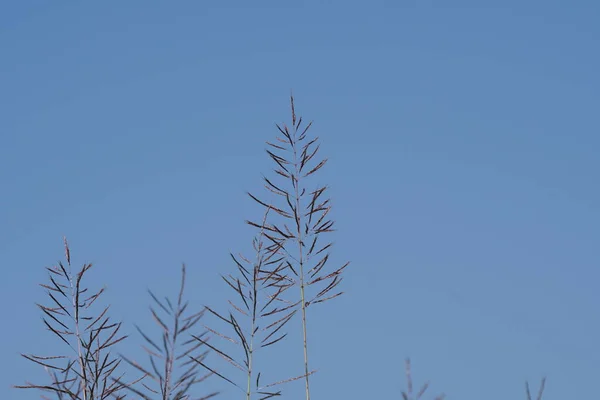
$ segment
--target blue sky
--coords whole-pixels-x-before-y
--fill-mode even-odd
[[[51,353],[63,348],[45,331],[33,301],[46,300],[38,283],[46,279],[44,268],[63,258],[61,236],[68,236],[75,263],[94,262],[94,286],[106,284],[114,318],[124,320],[133,354],[140,340],[131,324],[151,327],[146,287],[166,295],[177,289],[181,261],[188,265],[191,302],[222,308],[228,292],[217,274],[234,271],[227,252],[248,251],[253,231],[242,222],[258,213],[244,191],[261,189],[261,174],[270,171],[263,143],[277,136],[274,123],[289,120],[288,95],[293,89],[299,114],[314,120],[314,133],[322,138],[322,153],[331,160],[319,179],[331,185],[336,225],[334,262],[352,261],[342,284],[348,295],[311,311],[309,323],[315,399],[401,399],[404,357],[412,357],[416,381],[432,380],[431,394],[445,391],[451,400],[524,398],[523,383],[548,376],[546,399],[589,398],[596,395],[600,361],[599,266],[600,215],[598,111],[600,104],[599,4],[588,1],[536,1],[386,1],[206,1],[130,2],[5,2],[0,5],[0,183],[0,252],[4,266],[0,289],[7,324],[1,331],[0,397],[21,400],[39,395],[10,389],[10,385],[45,377],[41,371],[18,356],[18,352]],[[301,342],[293,335],[273,370],[301,367]],[[300,398],[303,388],[300,382],[285,388],[289,398]],[[235,392],[215,380],[206,387],[229,390],[223,398],[235,398]]]

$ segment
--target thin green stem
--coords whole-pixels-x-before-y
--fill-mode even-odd
[[[307,332],[306,305],[305,290],[304,267],[304,255],[302,247],[303,239],[301,219],[301,207],[299,187],[300,181],[299,177],[300,173],[298,157],[296,145],[296,132],[294,132],[294,138],[292,146],[294,157],[294,161],[295,173],[292,177],[292,181],[295,191],[295,202],[297,218],[297,233],[296,238],[298,245],[299,257],[298,261],[299,265],[300,290],[301,294],[302,325],[303,333],[303,342],[304,360],[305,378],[306,400],[310,400],[309,370],[308,359]],[[292,122],[295,126],[295,121]]]
[[[68,261],[69,269],[69,274],[68,279],[70,286],[71,292],[71,296],[72,304],[74,312],[73,313],[74,317],[73,317],[75,328],[75,337],[77,341],[78,363],[80,367],[81,384],[83,395],[83,400],[88,400],[87,391],[87,385],[85,369],[85,365],[82,353],[81,342],[81,335],[79,327],[79,313],[78,306],[76,302],[76,289],[73,284],[71,268],[70,261]]]
[[[252,284],[253,282],[252,299],[252,318],[250,335],[249,346],[247,384],[246,400],[250,400],[252,392],[251,389],[252,384],[253,360],[254,349],[253,345],[256,334],[256,326],[258,298],[257,299],[259,280],[260,268],[262,264],[262,246],[263,244],[262,239],[264,232],[264,227],[266,223],[269,210],[268,207],[263,218],[262,227],[258,236],[256,262],[253,269],[253,277]]]
[[[249,353],[249,364],[248,368],[247,385],[246,399],[249,400],[251,399],[251,387],[252,367],[252,348],[253,350],[252,342],[252,338],[251,340]]]
[[[253,272],[253,294],[254,292],[253,300],[253,307],[251,329],[249,345],[248,358],[248,363],[247,386],[246,399],[250,400],[252,391],[251,390],[252,379],[253,359],[253,344],[255,335],[256,313],[256,289],[257,281],[258,265],[255,265]]]
[[[179,312],[180,308],[178,307],[177,311],[174,315],[174,324],[173,333],[169,343],[170,350],[165,363],[165,380],[163,398],[165,400],[170,400],[172,388],[171,389],[172,381],[172,377],[174,366],[175,357],[174,353],[176,348],[176,330],[178,326]]]

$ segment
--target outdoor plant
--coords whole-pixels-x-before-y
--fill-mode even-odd
[[[38,389],[61,400],[125,399],[127,393],[144,400],[208,400],[219,393],[211,393],[201,397],[192,397],[192,389],[213,375],[239,389],[241,398],[263,400],[282,395],[281,385],[302,379],[306,400],[311,398],[310,377],[314,373],[309,364],[309,341],[313,327],[308,324],[309,309],[343,294],[339,286],[348,263],[330,267],[332,244],[328,237],[334,230],[328,186],[315,184],[315,178],[328,161],[319,157],[320,139],[309,134],[312,123],[304,124],[301,117],[296,116],[293,95],[290,99],[291,124],[275,125],[280,135],[268,143],[266,151],[274,166],[271,175],[263,177],[265,192],[247,194],[261,209],[261,219],[245,221],[254,229],[253,254],[248,257],[231,253],[233,272],[221,274],[222,280],[234,295],[227,303],[226,311],[219,311],[212,306],[193,307],[185,300],[186,266],[182,266],[180,287],[176,300],[160,299],[150,290],[150,313],[160,331],[160,339],[153,339],[150,334],[135,326],[145,343],[142,347],[149,357],[145,365],[124,355],[112,356],[111,348],[127,337],[118,333],[122,323],[113,323],[108,316],[109,307],[93,307],[105,289],[90,294],[83,285],[84,278],[93,265],[87,263],[76,273],[72,273],[70,250],[65,238],[66,267],[61,261],[56,267],[48,268],[50,282],[40,285],[47,291],[48,305],[39,305],[46,328],[69,349],[68,354],[49,356],[21,354],[27,359],[43,367],[49,374],[50,384],[28,383],[15,387],[25,389]],[[297,347],[301,371],[275,379],[264,377],[258,367],[270,350],[285,343]],[[414,392],[410,360],[406,359],[406,390],[401,392],[402,400],[421,400],[429,387],[428,382]],[[287,338],[288,322],[299,317],[301,343],[291,343]],[[142,375],[127,384],[120,368],[121,360]],[[219,368],[207,361],[209,352],[223,359],[232,368]],[[200,324],[205,314],[214,317],[210,326]],[[544,377],[535,400],[542,400],[545,384]],[[525,383],[527,400],[532,400],[529,384]],[[443,393],[434,400],[443,400]]]
[[[420,400],[427,390],[429,386],[429,382],[427,382],[421,386],[420,390],[415,394],[413,392],[413,383],[411,369],[411,364],[410,359],[407,358],[405,362],[405,372],[407,384],[407,390],[402,392],[403,400]],[[443,400],[445,397],[444,393],[435,397],[435,400]]]
[[[540,387],[537,395],[536,400],[542,400],[543,393],[544,393],[546,379],[545,377],[541,379]],[[529,384],[527,381],[525,385],[526,389],[527,400],[532,400]]]
[[[207,331],[191,336],[205,313],[205,308],[197,312],[189,312],[189,302],[184,300],[184,294],[186,279],[186,265],[182,264],[180,289],[175,304],[167,296],[163,302],[149,289],[149,295],[158,308],[150,306],[150,311],[153,319],[162,333],[159,341],[152,340],[150,336],[136,325],[137,330],[143,338],[147,345],[142,347],[149,357],[149,366],[145,366],[121,354],[122,359],[141,373],[143,378],[132,385],[124,385],[124,388],[145,400],[184,400],[191,399],[190,389],[197,384],[205,381],[211,374],[204,373],[198,363],[205,359],[209,351],[193,338],[203,338],[207,337]],[[218,394],[214,392],[196,399],[206,400]],[[149,377],[151,382],[146,383]]]
[[[229,301],[230,307],[228,314],[221,314],[211,308],[207,309],[230,327],[235,339],[211,328],[213,334],[239,345],[244,357],[243,362],[219,348],[209,345],[212,349],[246,376],[245,390],[238,383],[203,363],[200,364],[235,386],[245,391],[247,400],[251,399],[254,392],[266,398],[280,395],[281,391],[268,390],[273,386],[298,379],[304,379],[306,400],[310,400],[310,375],[315,371],[309,370],[307,315],[308,307],[330,300],[342,294],[337,288],[342,279],[341,275],[348,263],[332,270],[327,269],[332,244],[323,237],[333,231],[334,222],[329,217],[331,206],[327,193],[327,186],[315,186],[310,180],[326,163],[328,159],[319,159],[320,144],[317,137],[310,137],[308,132],[313,122],[303,125],[302,117],[296,118],[293,95],[290,100],[291,104],[291,125],[275,125],[281,135],[273,142],[267,142],[267,153],[274,164],[272,177],[263,177],[267,194],[272,194],[273,202],[263,200],[264,195],[247,194],[265,210],[262,221],[246,221],[258,231],[254,241],[255,259],[254,263],[242,256],[238,257],[232,256],[238,270],[238,276],[223,276],[224,281],[236,293],[240,304]],[[264,386],[260,385],[260,372],[253,371],[253,362],[258,349],[277,344],[287,335],[281,330],[299,312],[302,323],[303,374]],[[263,327],[260,323],[269,318],[277,318]],[[245,325],[240,322],[242,318],[246,320]]]
[[[91,295],[83,283],[85,274],[92,268],[92,264],[86,264],[76,273],[72,273],[70,250],[65,237],[64,241],[66,268],[61,261],[56,267],[48,268],[50,283],[40,284],[46,291],[49,298],[48,305],[37,304],[44,314],[43,321],[48,330],[70,349],[68,354],[49,356],[22,354],[23,357],[45,368],[51,379],[51,384],[45,385],[29,383],[15,387],[25,389],[37,389],[54,394],[58,399],[85,400],[101,400],[110,398],[123,399],[122,390],[126,384],[120,382],[118,371],[120,359],[112,356],[110,348],[127,337],[118,335],[121,323],[112,323],[107,314],[109,305],[97,311],[92,307],[104,291],[104,287]]]

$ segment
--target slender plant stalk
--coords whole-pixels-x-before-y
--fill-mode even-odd
[[[540,387],[537,395],[536,400],[542,400],[543,395],[545,387],[546,378],[545,377],[541,379]],[[526,392],[527,400],[532,400],[529,384],[527,381],[525,385],[526,387]]]
[[[253,268],[252,291],[252,302],[251,325],[248,354],[247,375],[247,382],[246,399],[251,400],[252,392],[253,371],[254,349],[254,342],[256,335],[257,312],[256,314],[258,303],[258,294],[260,282],[260,267],[262,264],[263,240],[264,230],[261,230],[258,237],[259,238],[256,247],[256,260]],[[263,225],[269,210],[268,209],[263,220]]]
[[[306,399],[310,400],[309,368],[308,357],[307,332],[306,305],[307,307],[305,292],[304,254],[303,249],[303,233],[301,228],[301,224],[296,224],[297,228],[296,233],[296,240],[298,247],[298,259],[300,274],[299,273],[302,317],[303,349],[304,361],[305,387]],[[297,148],[295,144],[292,145],[296,182],[294,189],[296,210],[301,210],[301,199],[299,191],[299,178],[300,174]],[[291,98],[293,126],[295,124],[295,117],[293,97]]]

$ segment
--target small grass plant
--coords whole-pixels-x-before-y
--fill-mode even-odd
[[[154,400],[205,400],[219,397],[217,392],[198,394],[203,389],[196,389],[209,378],[220,379],[239,390],[239,399],[266,399],[283,396],[285,384],[302,380],[306,400],[311,400],[311,377],[315,372],[309,364],[310,337],[314,329],[308,322],[311,308],[344,294],[340,287],[348,262],[332,267],[330,261],[333,244],[328,238],[334,230],[334,221],[330,218],[331,204],[327,185],[320,185],[315,178],[327,163],[327,158],[320,158],[320,140],[311,135],[312,122],[305,124],[302,117],[297,117],[293,95],[290,99],[291,118],[289,124],[276,124],[278,135],[267,143],[266,153],[274,165],[270,175],[263,177],[264,191],[247,195],[262,208],[261,218],[245,221],[255,230],[251,257],[231,254],[233,271],[221,273],[223,284],[233,295],[224,307],[193,306],[185,299],[186,267],[182,265],[180,289],[175,300],[161,299],[150,290],[150,313],[160,333],[157,338],[136,326],[148,359],[144,364],[123,354],[114,355],[113,347],[124,342],[127,336],[119,334],[122,323],[112,322],[108,314],[109,306],[98,305],[104,288],[90,293],[85,285],[92,264],[84,264],[78,272],[72,272],[70,251],[66,238],[64,242],[66,263],[48,269],[48,282],[41,284],[49,298],[46,305],[38,304],[44,325],[67,351],[56,355],[21,354],[48,372],[48,382],[42,384],[26,383],[15,388],[41,390],[44,399],[73,400],[133,399]],[[300,348],[298,360],[301,370],[282,379],[270,380],[257,368],[258,360],[269,360],[269,351],[284,345]],[[400,393],[404,400],[421,400],[429,386],[428,382],[414,392],[410,360],[406,360],[406,390]],[[293,343],[288,337],[289,321],[299,317],[302,343]],[[206,359],[211,353],[226,361],[229,368],[217,368]],[[134,380],[126,380],[121,366],[123,362],[140,374]],[[543,378],[535,400],[542,400],[546,382]],[[525,383],[527,400],[532,400],[529,384]],[[200,325],[206,315],[212,317],[212,323]],[[438,395],[434,400],[442,400],[445,395]]]

